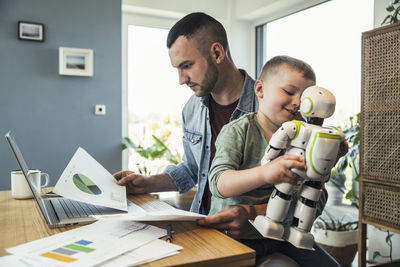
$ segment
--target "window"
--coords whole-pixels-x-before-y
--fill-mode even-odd
[[[341,0],[333,0],[265,24],[261,26],[265,31],[256,43],[262,45],[263,54],[257,53],[258,60],[264,63],[269,59],[277,55],[288,55],[305,61],[311,65],[316,73],[317,79],[317,84],[330,90],[335,94],[337,102],[335,114],[331,118],[327,119],[326,124],[340,126],[348,122],[349,115],[354,115],[360,111],[361,65],[361,32],[373,29],[373,0],[355,0],[351,1]],[[262,33],[262,28],[255,30]]]
[[[127,64],[127,87],[128,135],[135,145],[140,145],[146,149],[156,142],[151,135],[153,135],[162,140],[168,146],[172,153],[178,153],[182,156],[183,152],[182,139],[181,116],[181,112],[185,103],[192,94],[190,90],[184,86],[179,86],[177,72],[171,65],[166,44],[166,38],[169,30],[156,28],[128,25],[127,48],[128,57]],[[128,157],[128,170],[143,171],[145,166],[148,174],[152,174],[159,173],[169,162],[164,158],[153,160],[142,157],[137,153],[131,150]]]

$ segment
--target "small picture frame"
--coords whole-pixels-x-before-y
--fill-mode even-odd
[[[59,75],[80,76],[93,76],[93,49],[86,49],[63,47],[59,47]]]
[[[18,38],[21,40],[25,40],[43,42],[44,40],[44,25],[39,23],[29,22],[23,21],[19,21],[18,24]]]

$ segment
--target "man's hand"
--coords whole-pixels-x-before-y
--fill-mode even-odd
[[[119,172],[118,172],[113,175],[116,180],[117,180],[117,184],[123,186],[125,185],[128,194],[139,194],[148,193],[146,180],[146,177],[142,175],[136,174],[134,172],[130,171],[121,171]]]
[[[176,191],[177,189],[174,183],[168,174],[163,173],[149,176],[145,176],[135,173],[131,171],[120,171],[113,175],[116,180],[118,185],[124,186],[125,184],[128,194],[140,194],[156,192],[171,191]]]
[[[215,228],[234,238],[239,238],[243,237],[247,234],[253,229],[251,225],[248,221],[250,217],[250,212],[245,208],[236,204],[235,206],[229,206],[220,211],[214,215],[210,216],[197,220],[197,223],[202,226],[206,226]]]

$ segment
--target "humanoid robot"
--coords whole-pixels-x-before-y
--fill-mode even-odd
[[[257,216],[253,223],[256,229],[265,237],[288,241],[298,248],[313,249],[314,238],[310,231],[316,215],[316,206],[320,198],[322,185],[329,179],[330,172],[336,162],[340,144],[344,139],[344,133],[332,127],[322,127],[323,119],[329,117],[334,113],[336,101],[334,95],[326,89],[316,86],[311,86],[304,91],[301,97],[300,112],[306,122],[297,121],[295,120],[283,123],[281,127],[272,136],[261,163],[263,165],[281,155],[281,151],[285,149],[285,154],[294,154],[302,157],[307,167],[306,172],[295,169],[291,170],[304,179],[304,183],[300,189],[300,197],[295,207],[292,226],[286,229],[282,224],[287,215],[290,205],[293,192],[296,186],[288,183],[275,184],[267,206],[266,216]]]

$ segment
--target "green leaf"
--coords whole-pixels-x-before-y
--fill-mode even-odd
[[[152,136],[156,143],[159,147],[164,149],[169,150],[167,146],[158,138],[154,135],[152,135]]]
[[[374,251],[373,254],[373,260],[376,260],[377,257],[381,256],[380,252],[378,251]]]
[[[339,172],[343,172],[346,168],[348,164],[347,158],[346,156],[341,159],[340,160],[337,168]]]
[[[176,152],[177,158],[179,163],[183,161],[181,156],[179,152],[176,150]]]
[[[355,193],[353,189],[350,190],[346,193],[345,198],[351,200],[353,197],[354,199]]]
[[[163,149],[161,150],[155,150],[150,153],[150,157],[153,159],[160,158],[163,156],[166,151],[167,150]]]
[[[357,144],[358,146],[360,138],[359,132],[354,136],[353,143],[353,144]]]
[[[133,143],[129,137],[125,137],[124,139],[123,137],[122,143],[123,147],[127,148],[131,148],[136,149],[136,147],[134,143]]]
[[[391,12],[395,10],[394,6],[392,5],[390,5],[385,9],[389,12]]]
[[[386,237],[386,243],[392,242],[391,241],[391,237],[395,234],[388,234]]]

